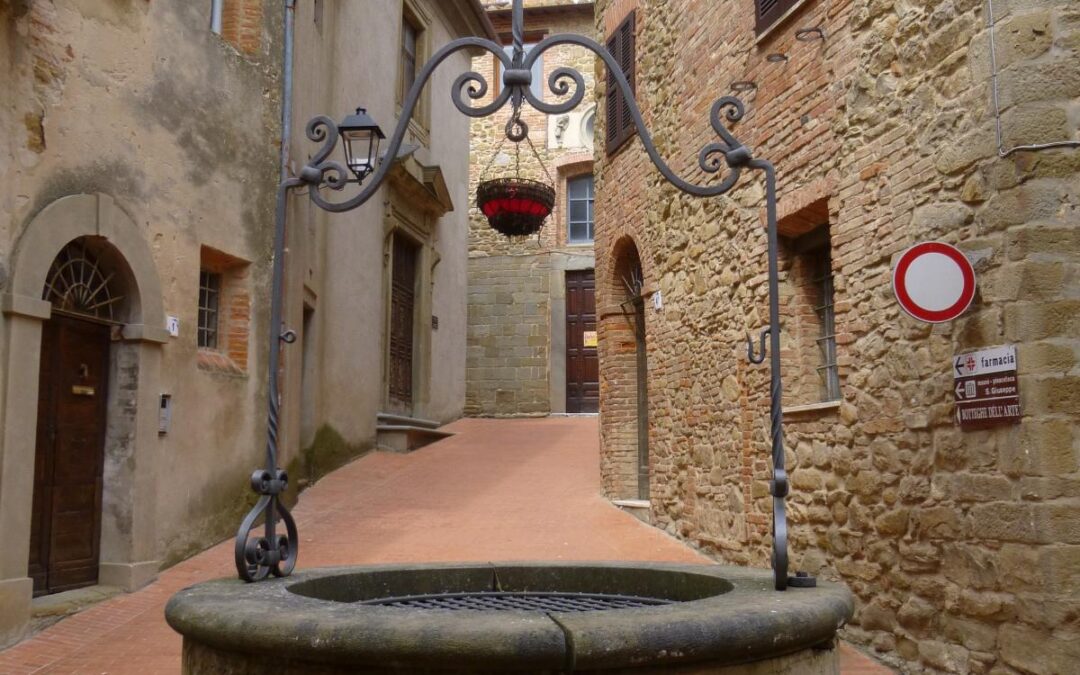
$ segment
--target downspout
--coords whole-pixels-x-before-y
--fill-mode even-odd
[[[296,0],[285,0],[283,74],[283,88],[280,163],[280,180],[287,180],[289,173],[293,80],[293,66],[295,15]]]
[[[216,35],[220,35],[222,31],[222,21],[224,0],[212,0],[211,13],[211,32]]]

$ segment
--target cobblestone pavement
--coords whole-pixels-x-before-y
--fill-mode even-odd
[[[303,494],[295,513],[301,535],[300,566],[437,561],[554,560],[634,560],[708,562],[692,549],[610,505],[599,493],[598,432],[596,418],[552,418],[529,420],[461,420],[448,427],[458,435],[408,455],[373,453],[327,476]],[[175,591],[199,581],[233,574],[230,539],[161,573],[157,581],[137,592],[115,597],[59,623],[0,654],[0,675],[55,674],[118,675],[176,674],[180,671],[180,638],[164,623],[163,606]],[[846,675],[876,675],[890,672],[848,647],[841,652]]]

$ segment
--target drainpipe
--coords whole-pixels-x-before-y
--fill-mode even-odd
[[[283,182],[288,177],[289,170],[292,104],[294,34],[296,0],[285,0],[285,10],[283,70],[282,120],[280,162],[280,178]]]
[[[220,35],[222,31],[222,21],[224,0],[213,0],[211,8],[211,32],[217,35]]]

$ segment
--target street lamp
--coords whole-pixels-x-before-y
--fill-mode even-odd
[[[512,0],[512,54],[507,54],[501,45],[486,39],[471,37],[454,40],[438,50],[421,69],[406,96],[385,158],[397,157],[421,93],[436,67],[457,51],[481,48],[499,60],[503,86],[492,102],[476,106],[470,104],[485,97],[490,87],[482,74],[470,71],[458,76],[452,86],[452,103],[465,115],[475,118],[490,116],[510,103],[511,115],[505,130],[507,139],[517,143],[527,138],[528,128],[521,115],[524,103],[545,114],[561,114],[577,108],[585,96],[585,81],[578,70],[562,66],[553,71],[546,82],[551,93],[562,101],[544,102],[531,91],[533,66],[546,50],[559,45],[577,45],[593,52],[603,61],[616,86],[622,92],[645,152],[665,179],[685,193],[701,197],[722,196],[734,187],[744,169],[760,170],[765,177],[768,255],[769,325],[761,331],[759,351],[748,345],[748,359],[755,364],[770,358],[770,420],[773,469],[770,492],[773,498],[772,563],[775,589],[815,585],[814,578],[801,573],[789,577],[786,507],[789,486],[783,445],[782,394],[780,343],[776,170],[769,161],[754,158],[751,151],[728,131],[726,124],[741,121],[745,112],[742,100],[726,95],[713,104],[709,121],[720,140],[705,144],[698,153],[698,167],[708,175],[724,174],[722,180],[708,185],[692,184],[677,176],[657,151],[620,64],[602,45],[585,36],[570,34],[549,35],[525,53],[523,0]],[[251,485],[261,498],[242,523],[236,538],[235,561],[240,578],[249,581],[290,574],[296,564],[298,538],[294,520],[280,499],[289,478],[277,465],[280,344],[295,342],[295,332],[282,328],[282,301],[286,206],[289,190],[306,185],[309,198],[323,210],[338,213],[352,210],[369,201],[385,180],[393,161],[377,161],[379,142],[386,137],[362,107],[339,124],[327,116],[314,117],[306,127],[307,138],[323,145],[297,176],[281,182],[278,192],[271,299],[271,332],[268,368],[268,438],[265,467],[254,472]],[[359,192],[342,202],[325,198],[323,188],[341,192],[350,182],[359,186]],[[330,158],[340,139],[344,141],[345,166]],[[286,527],[286,535],[276,533],[278,516]],[[262,535],[253,532],[260,516],[264,519]]]
[[[357,108],[355,113],[346,117],[338,126],[342,139],[347,165],[360,184],[374,169],[380,142],[386,136],[380,128],[367,113],[365,108]]]

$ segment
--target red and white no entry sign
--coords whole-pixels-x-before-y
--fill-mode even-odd
[[[911,247],[901,255],[893,272],[893,288],[898,301],[906,313],[919,320],[931,323],[939,323],[952,320],[963,314],[972,302],[975,292],[975,275],[972,265],[963,252],[951,245],[940,242],[924,242]]]

